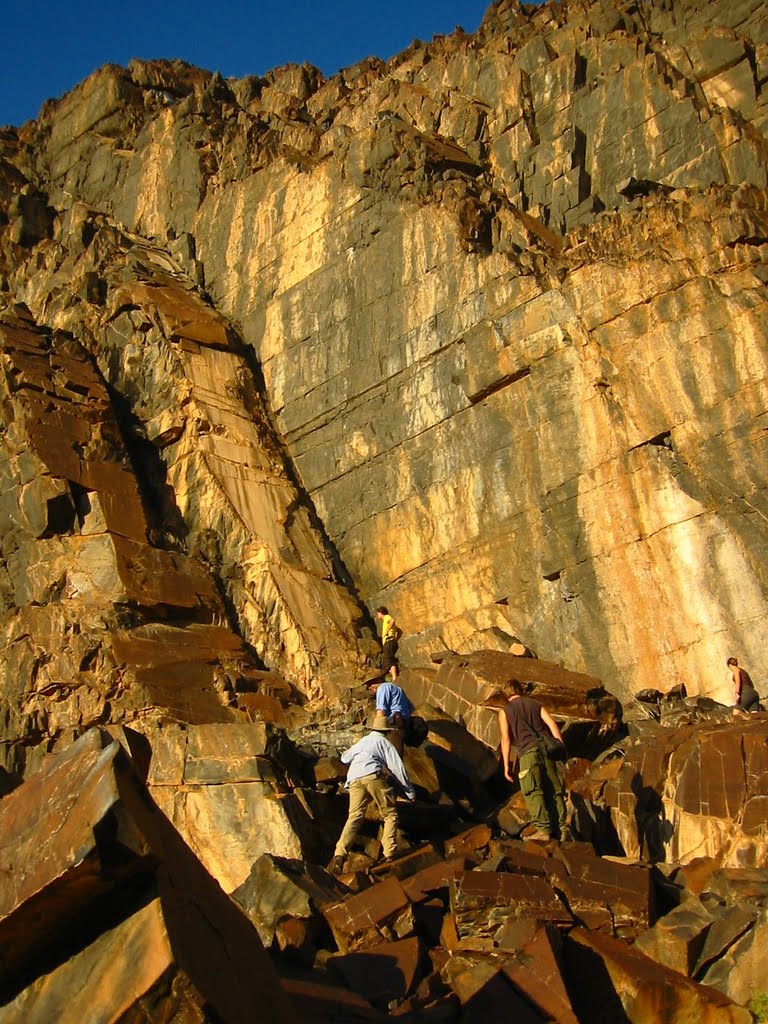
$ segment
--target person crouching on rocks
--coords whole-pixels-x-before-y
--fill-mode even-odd
[[[498,713],[504,774],[508,781],[515,782],[510,765],[511,746],[517,749],[519,782],[535,832],[523,838],[530,840],[555,838],[570,839],[566,813],[565,787],[560,765],[546,749],[547,733],[561,745],[560,751],[563,755],[565,750],[559,727],[546,709],[537,701],[524,695],[527,688],[520,680],[512,679],[508,681],[509,701]]]
[[[341,755],[342,762],[349,765],[345,786],[349,791],[349,809],[347,821],[336,846],[329,870],[336,874],[343,870],[344,860],[360,831],[368,804],[373,801],[383,821],[382,843],[385,861],[392,860],[396,854],[398,819],[395,790],[387,774],[393,776],[401,786],[408,800],[414,801],[415,793],[400,755],[389,737],[395,731],[387,717],[378,711],[374,716],[369,733]]]

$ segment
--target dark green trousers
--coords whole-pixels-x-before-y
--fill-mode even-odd
[[[565,790],[562,771],[559,763],[552,760],[541,752],[537,747],[521,756],[519,764],[519,779],[522,792],[533,824],[538,828],[556,835],[566,826],[566,811]]]

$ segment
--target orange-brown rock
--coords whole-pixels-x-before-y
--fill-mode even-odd
[[[529,7],[495,3],[474,38],[460,31],[383,61],[369,60],[326,81],[314,68],[288,66],[263,77],[229,81],[171,60],[102,68],[29,125],[2,134],[2,282],[9,303],[24,301],[39,325],[70,332],[93,353],[139,437],[155,447],[153,498],[171,498],[190,548],[205,554],[253,647],[308,691],[354,674],[367,652],[343,641],[360,614],[349,584],[369,609],[386,600],[405,629],[401,655],[418,664],[440,649],[527,649],[601,679],[622,698],[661,679],[687,682],[690,691],[723,694],[722,656],[737,648],[748,663],[760,661],[765,594],[759,413],[764,364],[765,14],[757,0],[641,11],[629,1]]]
[[[739,1012],[606,934],[633,935],[653,919],[646,861],[712,860],[696,883],[712,922],[701,949],[684,927],[677,961],[746,993],[761,969],[768,808],[765,720],[732,720],[724,657],[737,654],[761,688],[768,589],[765,411],[768,395],[768,7],[760,0],[601,1],[534,4],[498,0],[473,36],[458,30],[383,61],[371,58],[328,79],[307,65],[231,80],[172,60],[103,67],[21,129],[0,130],[0,764],[5,791],[95,724],[145,736],[141,762],[156,800],[225,889],[235,889],[263,854],[326,863],[346,807],[329,760],[360,732],[365,712],[353,694],[379,655],[372,611],[385,602],[401,626],[401,680],[429,721],[429,740],[408,762],[427,800],[402,811],[402,829],[430,846],[374,871],[381,844],[372,834],[350,861],[352,895],[307,916],[267,916],[277,955],[326,958],[317,936],[347,952],[402,940],[444,938],[404,1012],[460,1012],[463,1021],[568,1015],[541,1000],[552,963],[539,975],[520,955],[541,916],[568,930],[574,913],[597,930],[574,933],[591,978],[607,979],[605,1015],[739,1019]],[[42,879],[5,918],[19,970],[32,959],[36,899],[48,901],[63,932],[83,885],[97,902],[111,900],[119,881],[159,887],[95,933],[76,953],[88,971],[122,941],[152,946],[140,969],[150,995],[118,997],[115,1014],[197,1014],[208,968],[182,961],[162,883],[166,838],[143,796],[94,830],[75,829],[87,856]],[[488,826],[519,835],[527,816],[497,773],[499,687],[512,674],[525,679],[552,712],[566,719],[573,826],[581,838],[627,860],[579,866],[580,850],[506,850],[475,842]],[[633,712],[628,735],[593,772],[584,765],[618,736],[619,706],[643,688],[667,692],[682,683],[692,697]],[[374,1008],[305,983],[306,1020],[337,1012],[377,1020]],[[476,830],[460,872],[433,863],[455,817]],[[288,764],[263,738],[288,728],[300,751]],[[52,989],[14,973],[21,987],[45,1012]],[[661,910],[685,895],[667,864]],[[756,910],[747,922],[730,913],[740,901]],[[59,799],[76,798],[74,772]],[[112,808],[114,785],[95,786]]]
[[[572,932],[567,941],[567,954],[572,978],[579,976],[577,1014],[585,1012],[604,1017],[623,1011],[627,1020],[636,1024],[651,1020],[666,1024],[684,1024],[693,1020],[729,1024],[749,1024],[751,1016],[749,1011],[712,988],[698,984],[668,967],[657,963],[640,952],[607,935],[578,928]]]
[[[478,940],[492,949],[492,938],[509,917],[529,917],[536,921],[570,924],[573,920],[565,905],[559,900],[553,888],[545,879],[530,875],[519,875],[487,871],[467,871],[453,876],[450,885],[451,911],[455,920],[459,939]]]
[[[406,937],[413,932],[413,917],[411,904],[398,880],[391,877],[339,903],[323,907],[322,912],[333,933],[339,949],[345,953],[374,946],[384,940]]]
[[[343,976],[352,990],[362,995],[375,1005],[386,1006],[396,1000],[403,1000],[410,992],[414,985],[420,965],[421,955],[419,938],[412,937],[371,947],[364,950],[345,954],[331,959],[332,968]]]
[[[441,653],[439,669],[433,673],[424,671],[405,673],[402,684],[413,703],[422,706],[434,706],[459,719],[474,736],[495,750],[499,739],[497,711],[506,701],[505,690],[509,680],[514,677],[530,685],[530,696],[544,704],[551,713],[560,717],[598,722],[601,715],[600,702],[609,696],[600,680],[537,659],[489,650],[463,655]],[[606,724],[612,732],[620,722],[620,707],[617,721]]]
[[[687,726],[676,729],[656,728],[647,734],[649,741],[630,746],[616,779],[605,784],[604,795],[626,854],[684,863],[700,856],[717,857],[722,866],[761,866],[766,863],[768,835],[764,792],[768,779],[768,722],[763,715],[755,715],[750,722],[742,718],[730,724]]]
[[[127,1013],[144,1013],[148,1020],[167,1019],[167,1012],[186,1012],[191,1020],[202,1020],[207,1003],[227,1022],[253,1020],[253,1005],[263,1006],[265,1014],[294,1019],[292,1008],[253,928],[233,902],[228,899],[151,800],[119,744],[93,729],[0,803],[0,844],[4,882],[0,899],[2,1020],[84,1020],[97,1000],[105,1021],[116,1021]]]

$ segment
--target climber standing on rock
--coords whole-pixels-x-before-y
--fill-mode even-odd
[[[399,665],[397,659],[397,654],[399,639],[402,633],[386,606],[379,606],[376,611],[376,615],[381,621],[381,634],[382,652],[381,669],[384,674],[389,672],[392,682],[396,682],[399,670]]]
[[[735,707],[742,711],[749,712],[759,710],[759,697],[749,674],[744,668],[739,667],[737,657],[728,657],[727,664],[733,687],[733,702]]]
[[[389,737],[394,733],[393,726],[386,716],[377,711],[370,727],[371,731],[341,755],[342,762],[349,765],[345,786],[349,791],[349,808],[348,817],[328,869],[336,874],[343,870],[344,860],[357,836],[364,819],[367,805],[373,801],[383,821],[382,843],[385,861],[392,860],[396,854],[398,819],[395,790],[388,776],[392,776],[400,785],[409,801],[415,800],[415,793],[400,755]]]
[[[523,838],[530,839],[570,838],[566,815],[565,789],[560,761],[564,759],[565,749],[559,727],[547,710],[537,701],[524,695],[527,688],[525,683],[513,678],[508,681],[509,701],[498,713],[504,774],[508,781],[515,782],[510,765],[511,746],[517,749],[519,782],[535,831]]]

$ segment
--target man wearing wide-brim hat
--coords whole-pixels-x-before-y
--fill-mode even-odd
[[[343,869],[344,859],[358,835],[369,803],[373,801],[383,821],[382,842],[385,860],[391,860],[396,854],[398,821],[395,791],[388,776],[392,776],[400,783],[407,798],[411,801],[415,799],[415,793],[399,753],[389,738],[394,730],[390,720],[380,712],[376,712],[370,725],[370,732],[341,755],[342,762],[349,765],[345,786],[349,791],[350,801],[347,821],[335,849],[329,869],[337,874]]]

